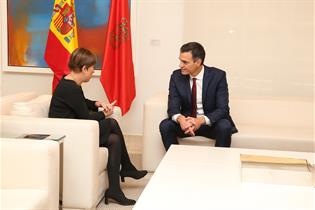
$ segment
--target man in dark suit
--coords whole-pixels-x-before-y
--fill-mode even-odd
[[[178,144],[177,137],[200,136],[204,136],[216,140],[215,147],[230,147],[231,143],[231,134],[238,132],[229,114],[229,102],[228,87],[225,72],[217,68],[205,66],[203,63],[205,58],[205,51],[201,44],[195,42],[191,42],[181,46],[179,59],[180,61],[179,69],[174,71],[170,79],[168,101],[168,118],[164,120],[160,123],[160,131],[165,149],[168,150],[171,144]]]

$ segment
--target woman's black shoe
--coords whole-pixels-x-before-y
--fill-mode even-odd
[[[130,177],[135,179],[139,179],[144,177],[148,172],[145,170],[122,170],[121,172],[120,170],[121,181],[123,182],[126,180],[123,178],[127,177]]]
[[[126,206],[129,205],[133,205],[137,202],[134,200],[126,198],[124,194],[121,192],[111,192],[108,190],[106,190],[105,195],[105,204],[108,204],[108,199],[111,199],[118,203],[118,204]]]

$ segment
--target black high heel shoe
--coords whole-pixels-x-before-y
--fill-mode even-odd
[[[149,171],[143,170],[122,170],[121,172],[120,170],[121,181],[124,182],[125,182],[125,178],[124,180],[125,177],[130,177],[136,179],[140,179],[144,177],[148,172]]]
[[[131,205],[133,205],[137,202],[134,200],[126,198],[124,194],[122,193],[124,192],[111,192],[108,190],[106,190],[105,195],[105,204],[108,204],[108,199],[111,199],[118,203],[118,204],[126,206]]]

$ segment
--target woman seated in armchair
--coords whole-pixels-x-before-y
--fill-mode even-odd
[[[108,148],[109,154],[107,168],[108,172],[109,186],[105,193],[105,202],[107,205],[109,197],[122,205],[131,205],[135,204],[135,200],[126,198],[120,187],[119,174],[123,182],[125,177],[131,177],[135,179],[139,179],[143,177],[147,174],[147,170],[137,170],[133,164],[131,163],[122,132],[119,125],[115,119],[108,118],[113,112],[113,107],[115,102],[108,104],[98,101],[92,101],[85,98],[81,86],[81,84],[90,80],[94,71],[94,66],[96,62],[96,56],[88,50],[83,48],[78,48],[71,54],[68,66],[70,70],[70,73],[61,79],[53,94],[51,101],[49,112],[49,117],[54,118],[88,119],[93,120],[98,120],[100,132],[99,146]],[[103,111],[97,112],[99,107],[103,107]]]

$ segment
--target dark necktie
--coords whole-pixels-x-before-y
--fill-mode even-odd
[[[192,93],[192,109],[191,116],[195,118],[196,116],[197,107],[196,98],[197,94],[196,87],[196,78],[193,78]]]

